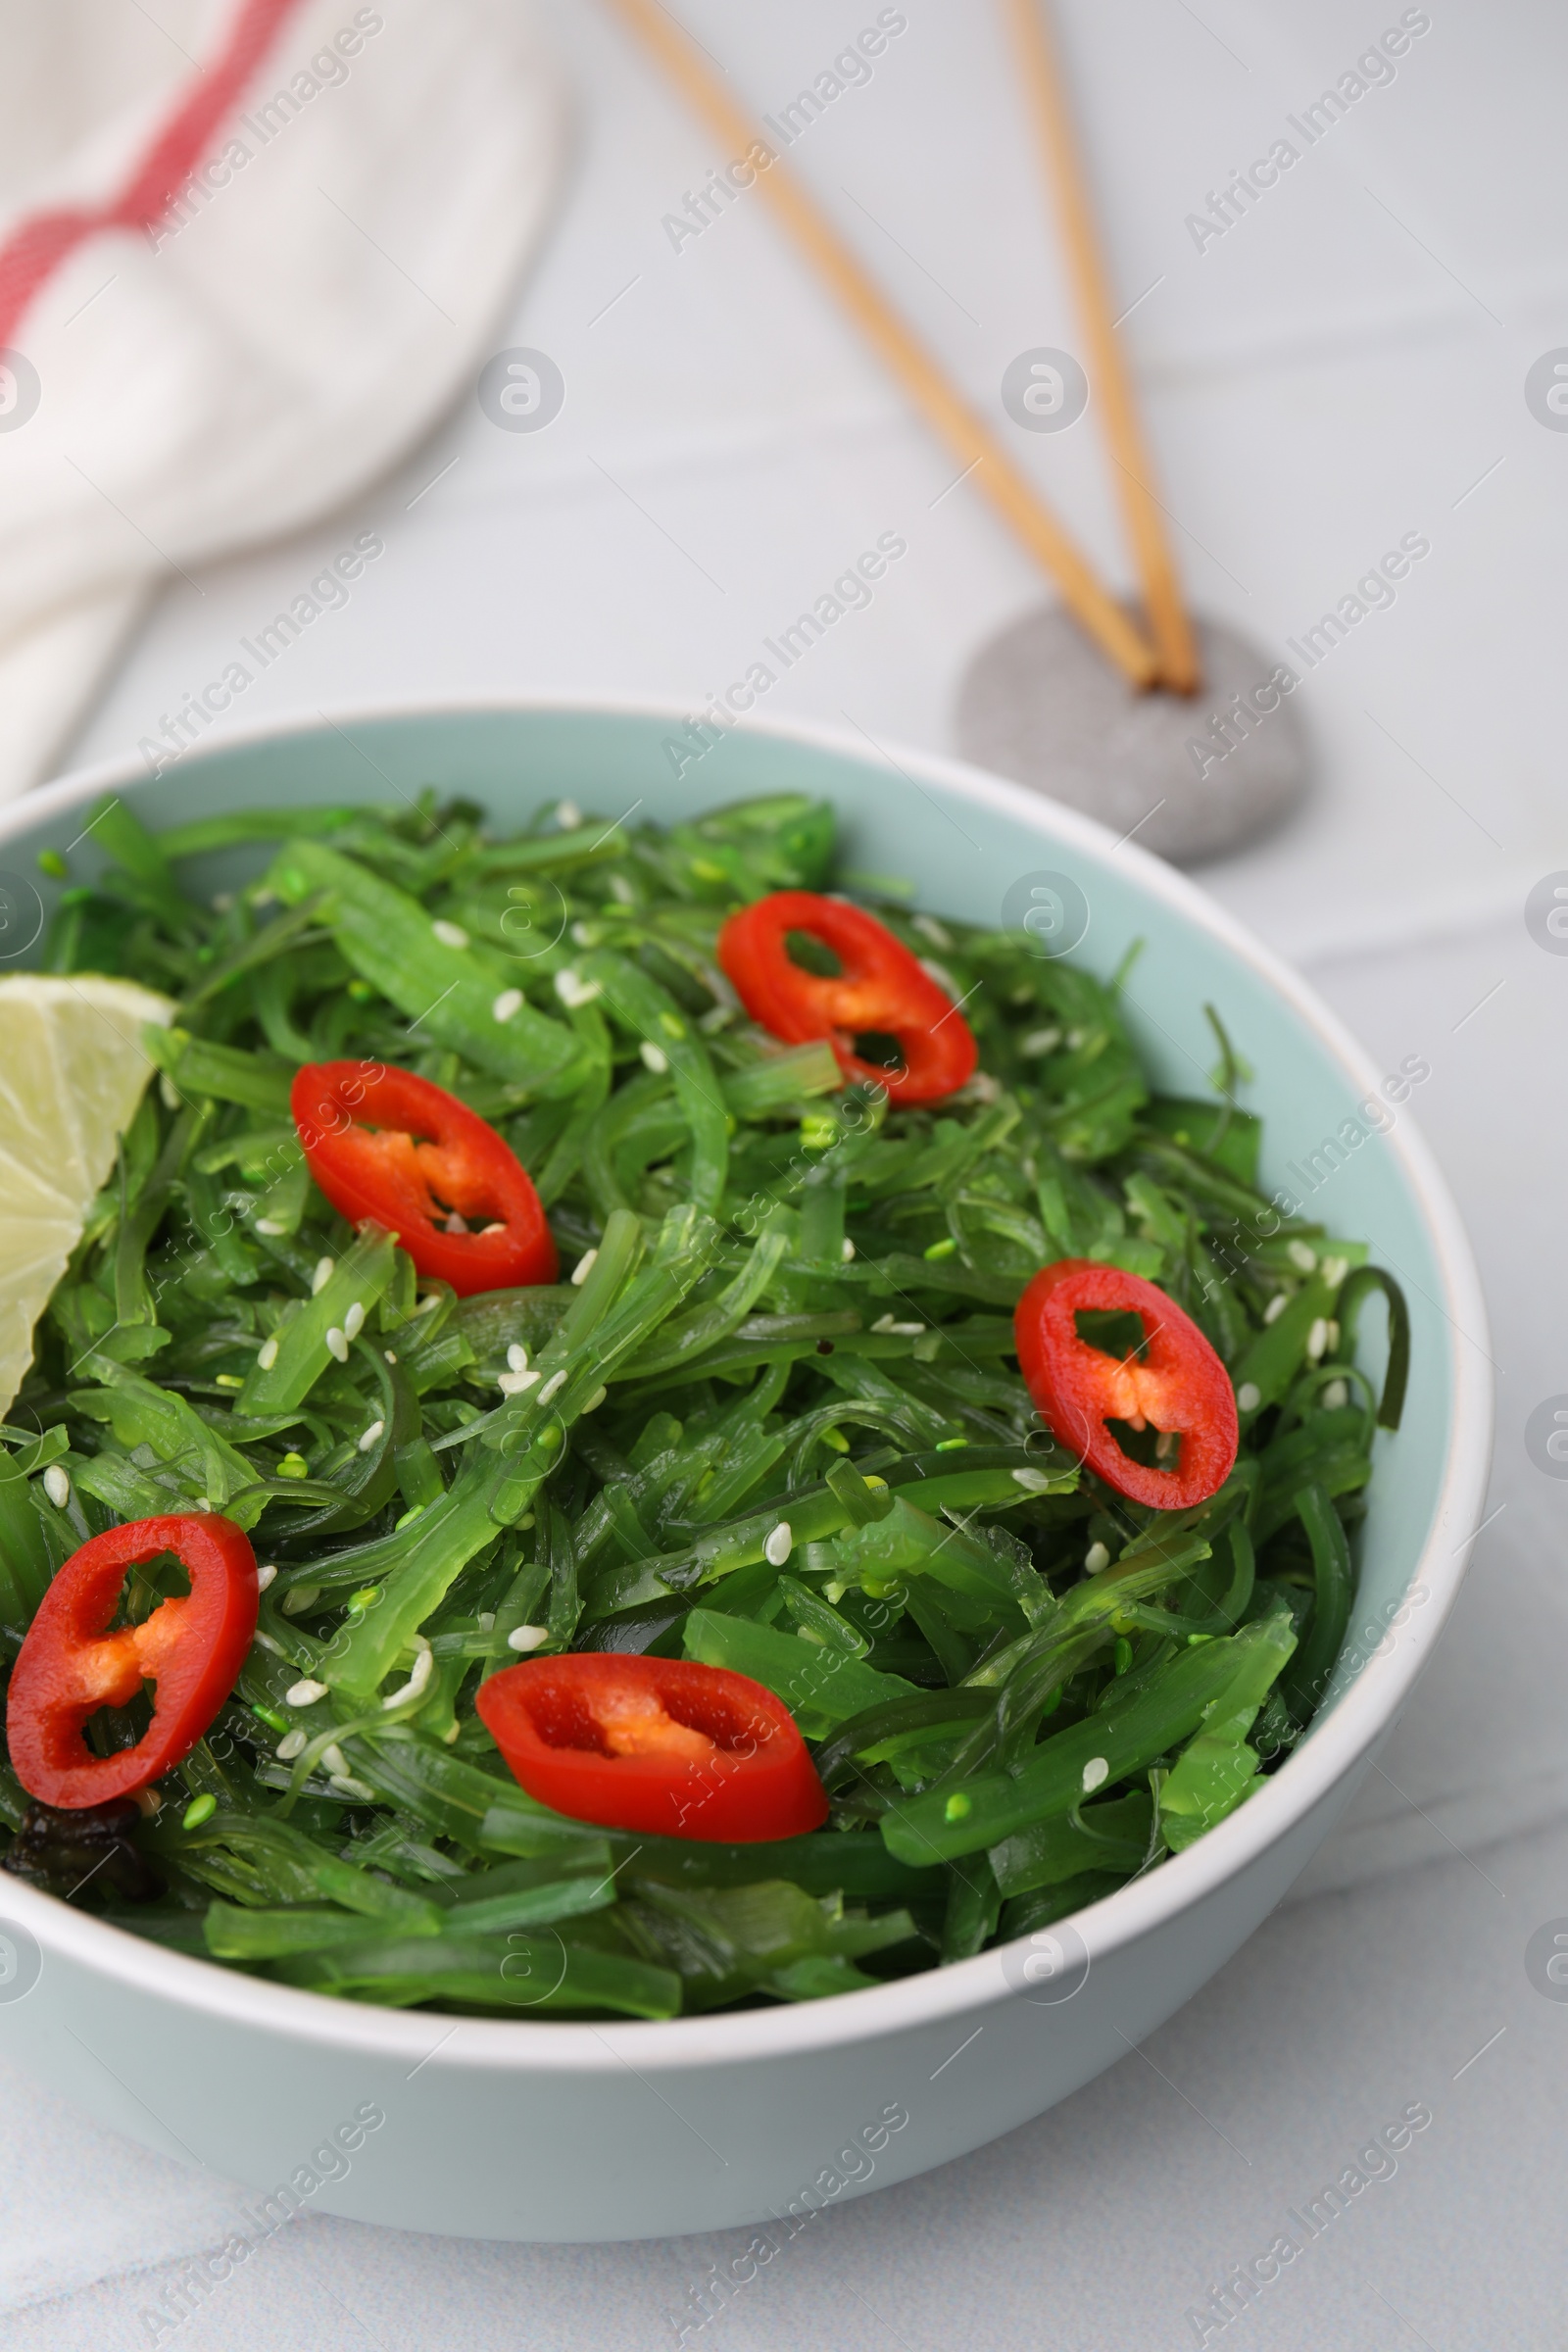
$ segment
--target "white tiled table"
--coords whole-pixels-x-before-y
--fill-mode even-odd
[[[1568,1383],[1558,1173],[1568,1142],[1563,1048],[1568,963],[1536,948],[1521,921],[1528,887],[1568,860],[1558,758],[1566,437],[1542,429],[1524,406],[1525,368],[1565,334],[1559,92],[1568,26],[1540,0],[1432,0],[1431,28],[1255,211],[1200,253],[1184,220],[1399,16],[1325,0],[1289,29],[1245,0],[1069,0],[1066,30],[1119,283],[1142,300],[1128,325],[1195,599],[1277,649],[1335,603],[1402,531],[1426,532],[1433,554],[1302,685],[1322,774],[1312,805],[1287,832],[1204,875],[1218,897],[1304,965],[1378,1056],[1431,1059],[1419,1112],[1468,1214],[1490,1295],[1500,1399],[1494,1513],[1443,1651],[1355,1809],[1288,1904],[1202,1995],[1138,2053],[1053,2114],[966,2161],[829,2216],[699,2338],[714,2347],[1173,2347],[1198,2340],[1186,2312],[1411,2101],[1431,2105],[1432,2128],[1232,2327],[1275,2347],[1538,2347],[1559,2339],[1561,2112],[1568,2018],[1525,1980],[1528,1936],[1568,1905],[1564,1493],[1525,1458],[1529,1408]],[[908,557],[768,694],[767,710],[846,721],[878,739],[946,744],[956,680],[976,644],[1037,593],[1027,568],[878,377],[752,203],[674,251],[661,221],[717,159],[586,0],[553,11],[582,90],[581,150],[555,239],[496,343],[546,349],[565,374],[566,407],[543,434],[499,433],[472,404],[364,509],[169,595],[76,749],[86,759],[133,744],[362,527],[384,533],[386,559],[250,689],[243,715],[357,706],[390,693],[613,689],[702,704],[885,529],[907,538]],[[1018,349],[1077,338],[989,5],[904,0],[908,28],[798,143],[793,159],[980,401]],[[586,2346],[662,2352],[719,2242],[538,2250],[392,2235],[325,2219],[294,2224],[179,2336],[192,2347]],[[18,2346],[131,2345],[171,2262],[220,2234],[234,2192],[141,2153],[7,2077],[0,2084],[0,2302]],[[787,102],[877,11],[818,1],[684,0],[683,14],[760,111]],[[1021,451],[1114,577],[1125,577],[1098,446],[1086,426]]]

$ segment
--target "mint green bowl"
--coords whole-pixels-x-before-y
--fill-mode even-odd
[[[132,2139],[312,2207],[378,2223],[471,2236],[549,2240],[626,2239],[761,2223],[781,2245],[788,2215],[907,2178],[1004,2132],[1076,2089],[1167,2017],[1224,1963],[1279,1900],[1336,1820],[1421,1673],[1456,1593],[1484,1492],[1492,1430],[1485,1315],[1472,1256],[1448,1193],[1402,1104],[1388,1127],[1355,1106],[1385,1100],[1380,1072],[1304,985],[1181,875],[1069,811],[971,768],[911,751],[880,758],[823,728],[746,727],[701,748],[675,710],[523,702],[372,711],[233,734],[155,779],[128,760],[61,781],[0,813],[0,855],[25,938],[40,851],[71,847],[74,875],[91,869],[88,806],[106,791],[124,794],[153,825],[262,804],[393,799],[432,783],[475,797],[505,825],[563,793],[595,810],[669,819],[746,794],[801,789],[835,802],[850,866],[911,877],[927,909],[995,925],[1010,889],[1063,874],[1084,894],[1090,924],[1076,957],[1103,977],[1142,940],[1125,1008],[1159,1085],[1200,1094],[1215,1050],[1201,1007],[1211,1002],[1256,1074],[1248,1102],[1265,1118],[1265,1181],[1301,1197],[1342,1235],[1364,1238],[1406,1289],[1415,1325],[1410,1387],[1401,1430],[1381,1438],[1350,1634],[1318,1724],[1261,1792],[1189,1850],[1079,1915],[1038,1950],[1018,1945],[874,1989],[794,2006],[669,2022],[596,2026],[384,2012],[293,1990],[165,1951],[18,1883],[0,1882],[0,1965],[10,1946],[21,1972],[0,1966],[0,2052]],[[208,890],[229,886],[259,862],[228,857],[196,878]],[[355,2148],[311,2162],[341,2125]]]

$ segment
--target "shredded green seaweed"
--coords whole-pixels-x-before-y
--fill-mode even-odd
[[[229,1702],[147,1817],[127,1804],[76,1821],[34,1804],[0,1767],[3,1866],[169,1946],[345,1999],[490,2014],[658,2017],[861,1988],[1028,1932],[1156,1865],[1243,1803],[1312,1721],[1344,1642],[1376,1426],[1397,1425],[1410,1349],[1404,1298],[1360,1244],[1280,1215],[1257,1188],[1259,1124],[1236,1100],[1250,1073],[1215,1015],[1217,1102],[1155,1094],[1109,987],[1029,940],[906,911],[878,887],[878,914],[965,1004],[981,1065],[959,1097],[920,1109],[843,1082],[827,1045],[785,1048],[748,1022],[715,958],[725,914],[773,889],[836,886],[832,809],[782,794],[661,829],[547,806],[521,835],[492,839],[479,807],[429,792],[414,807],[254,810],[153,835],[118,801],[87,828],[112,862],[64,894],[45,948],[48,968],[129,974],[178,999],[174,1025],[146,1038],[160,1068],[46,1315],[0,1450],[0,1656],[9,1667],[53,1574],[77,1544],[119,1520],[206,1505],[237,1520],[270,1569],[255,1644]],[[518,1656],[572,1649],[685,1655],[754,1676],[792,1708],[832,1798],[830,1828],[772,1845],[632,1838],[555,1815],[512,1781],[473,1706],[479,1684]],[[1144,1509],[1078,1469],[1044,1431],[1014,1359],[1011,1308],[1034,1271],[1064,1254],[1100,1259],[1160,1284],[1210,1339],[1236,1383],[1243,1449],[1227,1486],[1196,1512]],[[460,1299],[371,1227],[356,1236],[312,1185],[287,1111],[298,1063],[356,1056],[415,1069],[493,1122],[536,1180],[564,1258],[560,1284]],[[1354,1360],[1360,1308],[1379,1291],[1390,1336],[1381,1394]],[[146,1698],[91,1720],[99,1753],[135,1741],[149,1721]],[[155,1567],[131,1580],[122,1617],[140,1620],[175,1583]],[[201,896],[208,861],[243,851],[252,880]]]

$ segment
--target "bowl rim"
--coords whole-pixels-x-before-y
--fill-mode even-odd
[[[443,2070],[609,2076],[629,2066],[668,2073],[715,2063],[766,2062],[931,2028],[1015,1996],[1000,1963],[1012,1944],[873,1987],[798,2004],[699,2017],[593,2023],[479,2018],[373,2008],[280,1984],[170,1950],[17,1881],[4,1886],[4,1913],[34,1936],[41,1949],[136,1994],[203,2012],[210,2021],[367,2057],[439,2063]],[[1488,1323],[1478,1269],[1452,1195],[1409,1112],[1383,1135],[1429,1237],[1443,1285],[1438,1306],[1448,1325],[1450,1439],[1428,1528],[1405,1593],[1425,1586],[1428,1602],[1366,1659],[1328,1714],[1252,1798],[1184,1851],[1071,1917],[1098,1963],[1206,1900],[1328,1798],[1389,1731],[1431,1655],[1461,1585],[1489,1473],[1494,1420]],[[1288,1005],[1362,1092],[1380,1085],[1377,1065],[1304,979],[1186,875],[1084,814],[944,753],[862,737],[815,719],[748,715],[733,728],[924,781],[985,806],[1102,863],[1120,858],[1141,889],[1216,942]],[[109,790],[131,790],[265,743],[339,733],[356,724],[493,716],[654,719],[684,726],[691,710],[673,697],[514,692],[413,696],[290,711],[236,724],[183,753],[156,777],[134,752],[73,770],[0,808],[0,850],[14,835]]]

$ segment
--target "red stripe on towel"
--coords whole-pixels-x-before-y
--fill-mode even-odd
[[[193,170],[298,0],[243,0],[221,54],[193,78],[116,197],[97,207],[61,209],[36,214],[21,221],[0,249],[0,348],[8,345],[31,300],[62,263],[88,237],[108,228],[149,228],[159,221]]]

